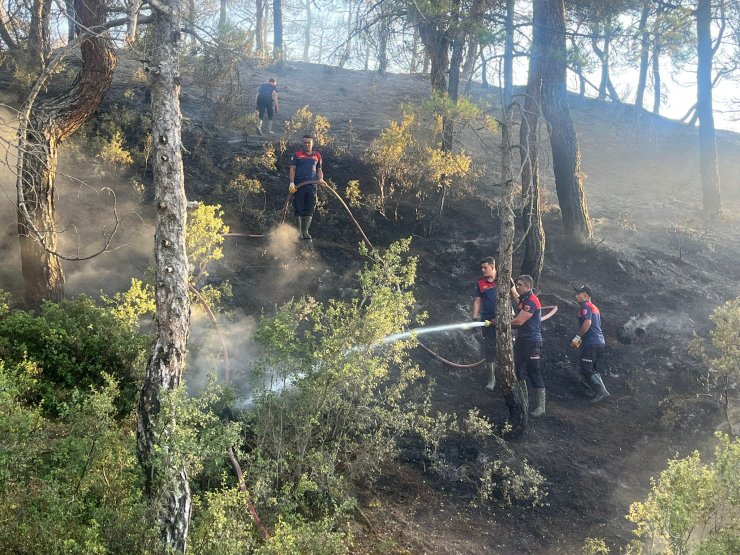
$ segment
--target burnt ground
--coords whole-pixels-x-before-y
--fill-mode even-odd
[[[357,552],[440,553],[576,553],[588,537],[602,538],[615,549],[631,540],[631,526],[624,517],[631,502],[645,497],[651,478],[663,469],[669,457],[699,449],[708,453],[715,429],[729,430],[723,411],[698,385],[699,367],[685,347],[694,334],[707,334],[709,313],[725,300],[740,296],[740,185],[740,137],[727,131],[717,134],[725,215],[708,225],[701,224],[698,208],[701,200],[696,131],[674,122],[619,106],[572,97],[572,111],[578,133],[590,213],[594,223],[595,246],[585,255],[572,255],[564,248],[559,213],[551,208],[545,215],[547,250],[545,267],[537,292],[544,304],[557,304],[560,312],[544,324],[544,372],[548,390],[547,416],[531,420],[526,434],[509,445],[518,457],[525,458],[546,477],[547,503],[544,507],[473,505],[472,484],[441,479],[411,454],[388,468],[373,489],[362,493],[364,515]],[[257,85],[274,74],[279,80],[281,110],[275,126],[303,105],[328,118],[341,149],[325,150],[325,174],[341,191],[349,179],[360,179],[366,191],[372,186],[360,158],[365,147],[391,119],[399,117],[399,102],[420,101],[430,89],[424,76],[376,75],[294,62],[281,70],[242,65],[241,78],[249,107]],[[359,236],[336,201],[327,196],[312,228],[315,252],[300,251],[293,228],[285,227],[268,239],[232,238],[225,244],[225,259],[211,270],[212,279],[228,279],[235,289],[229,307],[249,316],[299,294],[310,293],[322,299],[346,295],[362,262],[356,250]],[[430,239],[415,234],[411,250],[421,258],[415,294],[420,308],[429,312],[429,325],[467,320],[480,258],[497,253],[499,224],[484,199],[492,195],[492,184],[482,180],[475,195],[450,201],[441,230]],[[186,185],[190,198],[222,204],[233,232],[262,233],[277,221],[287,185],[287,170],[260,175],[266,190],[264,220],[240,213],[223,182],[235,156],[256,155],[266,140],[214,122],[219,119],[204,91],[185,80],[183,97]],[[148,263],[151,237],[150,206],[136,204],[128,189],[128,175],[106,175],[98,181],[114,183],[127,218],[115,255],[67,267],[69,292],[123,289],[130,275],[141,275]],[[603,317],[608,346],[603,377],[612,397],[593,407],[580,387],[574,354],[567,346],[577,327],[573,285],[590,284]],[[507,416],[501,393],[485,391],[483,369],[451,369],[418,348],[412,355],[435,383],[434,407],[463,416],[474,407],[500,425]],[[457,332],[430,337],[426,343],[445,357],[462,363],[479,359],[474,336]],[[377,247],[415,232],[412,224],[394,224],[373,214],[357,212],[362,227]],[[80,188],[70,185],[60,191],[60,215],[83,221],[100,200],[80,200]],[[120,74],[105,104],[119,103],[129,85]],[[6,290],[18,284],[11,253],[2,275]],[[551,169],[546,160],[542,174],[551,204],[556,204]],[[496,102],[495,91],[473,86],[472,95]],[[144,111],[145,100],[139,89],[126,105]],[[620,327],[631,332],[629,344],[617,340]],[[515,253],[515,269],[522,252]]]

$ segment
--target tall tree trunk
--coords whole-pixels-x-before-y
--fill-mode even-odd
[[[514,18],[515,0],[506,0],[505,29],[505,40],[504,51],[503,70],[504,92],[503,96],[504,100],[504,107],[507,108],[513,95],[513,70],[514,48]]]
[[[712,86],[712,74],[713,54],[711,32],[711,18],[712,4],[711,0],[699,0],[697,7],[697,47],[698,53],[697,76],[697,107],[696,111],[699,121],[700,172],[701,176],[704,214],[706,219],[717,217],[721,210],[720,185],[718,170],[717,153],[713,113]]]
[[[575,250],[582,250],[591,244],[592,229],[587,207],[580,162],[580,153],[568,103],[566,83],[565,12],[564,0],[534,0],[534,14],[543,14],[541,19],[536,15],[535,19],[543,23],[534,26],[534,40],[537,50],[542,53],[542,97],[544,114],[551,128],[550,137],[554,173],[559,204],[561,211],[566,242],[568,247]]]
[[[311,0],[306,0],[304,5],[306,17],[306,26],[304,36],[303,61],[308,63],[310,60],[310,48],[312,27],[312,23]]]
[[[280,64],[284,59],[283,32],[282,9],[282,0],[273,0],[273,61]]]
[[[152,84],[152,135],[154,139],[154,174],[157,214],[154,249],[155,259],[156,339],[149,358],[139,400],[137,427],[138,454],[145,473],[147,490],[155,512],[165,549],[186,552],[192,501],[187,472],[176,462],[167,459],[168,443],[177,424],[172,418],[166,422],[158,421],[164,391],[179,387],[181,381],[190,322],[190,305],[188,293],[188,263],[186,251],[186,202],[182,161],[181,124],[178,49],[180,38],[180,2],[176,0],[160,0],[161,10],[154,10],[154,42],[152,54],[153,66],[157,68]]]
[[[255,0],[255,50],[258,57],[264,55],[264,0]]]
[[[74,8],[74,0],[65,0],[65,5],[67,25],[67,43],[69,44],[73,42],[76,35],[77,28],[76,22],[76,18]]]
[[[419,54],[418,50],[419,46],[419,35],[418,31],[415,27],[413,33],[412,45],[412,49],[410,65],[410,73],[417,73],[418,69],[419,61]]]
[[[225,32],[227,21],[227,0],[220,0],[219,7],[219,33],[223,34]]]
[[[520,129],[520,149],[522,169],[522,195],[524,202],[522,218],[525,229],[525,249],[520,273],[530,275],[538,283],[544,264],[545,242],[545,232],[541,217],[539,159],[541,83],[540,55],[533,44],[530,55],[525,104]]]
[[[514,202],[515,191],[512,164],[513,153],[510,136],[510,110],[505,110],[504,120],[501,125],[502,141],[502,163],[503,197],[499,206],[499,214],[501,225],[498,259],[498,283],[502,285],[496,289],[496,377],[509,411],[508,422],[511,426],[511,435],[518,436],[526,429],[528,419],[527,410],[522,392],[517,380],[514,365],[512,332],[510,322],[510,288],[504,284],[509,284],[512,276],[512,262],[515,227]]]
[[[651,0],[644,0],[639,25],[639,31],[641,39],[640,46],[640,59],[638,83],[636,89],[635,106],[640,109],[643,109],[644,97],[647,81],[649,58],[649,50],[650,38],[647,29],[647,24],[650,11],[650,6]]]
[[[660,57],[662,48],[661,43],[661,37],[659,32],[662,16],[662,7],[659,5],[655,21],[653,27],[653,32],[654,38],[652,64],[653,90],[653,113],[659,114],[661,105],[661,85],[660,62]]]
[[[339,68],[343,68],[350,59],[352,54],[352,47],[353,25],[353,6],[351,2],[349,4],[347,19],[347,37],[345,45],[345,49],[342,55],[338,64]]]
[[[27,57],[27,61],[29,68],[35,73],[40,73],[48,58],[51,50],[49,21],[51,10],[52,0],[33,0],[31,12],[28,42]]]
[[[37,101],[30,106],[27,131],[20,139],[20,186],[24,205],[18,212],[18,228],[26,302],[31,306],[38,306],[43,299],[60,300],[64,294],[64,275],[59,258],[53,253],[57,247],[54,198],[54,184],[60,143],[79,128],[99,106],[112,81],[116,59],[107,36],[99,35],[88,38],[81,44],[82,69],[69,89],[56,97]],[[76,0],[75,9],[81,28],[90,28],[103,24],[106,16],[105,5],[101,0]]]
[[[482,84],[483,88],[489,88],[490,85],[487,76],[487,60],[485,57],[485,50],[482,45],[480,49],[481,69],[481,74]]]
[[[390,23],[388,18],[385,14],[383,5],[381,5],[381,17],[378,41],[378,73],[381,75],[385,75],[388,67],[388,40],[390,32]]]
[[[597,26],[595,34],[592,37],[592,48],[599,59],[601,66],[600,81],[598,93],[599,99],[604,100],[609,95],[613,101],[619,102],[619,96],[610,78],[610,50],[613,27],[610,20],[605,20],[603,27],[604,36],[603,39],[604,44],[603,49],[599,47],[597,32],[601,29],[601,25]]]

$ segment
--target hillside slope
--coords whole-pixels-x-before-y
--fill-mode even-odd
[[[630,538],[630,525],[624,518],[630,503],[647,494],[650,476],[658,474],[669,457],[710,446],[712,431],[729,426],[717,403],[698,393],[694,361],[685,350],[692,335],[709,331],[708,314],[725,300],[740,295],[740,156],[740,136],[719,133],[720,170],[727,216],[709,226],[700,225],[697,141],[696,130],[625,107],[572,97],[572,109],[580,143],[589,209],[594,222],[595,246],[587,255],[570,255],[563,247],[558,211],[550,209],[545,216],[548,239],[545,269],[537,291],[544,304],[557,304],[560,312],[545,325],[544,371],[548,389],[547,416],[531,420],[526,435],[510,445],[518,457],[524,457],[547,478],[548,505],[536,508],[471,505],[472,484],[443,479],[426,468],[422,454],[411,445],[373,488],[363,493],[363,510],[370,523],[357,552],[383,552],[442,553],[576,553],[588,537],[605,538],[609,546],[622,547]],[[429,83],[423,76],[379,75],[292,62],[278,72],[245,64],[240,69],[247,109],[258,84],[274,74],[278,80],[281,110],[276,126],[303,105],[328,118],[344,152],[327,151],[325,173],[341,190],[349,179],[360,179],[367,189],[373,186],[360,159],[367,145],[391,119],[398,119],[400,102],[419,102],[428,95]],[[230,307],[245,315],[246,330],[259,311],[306,292],[323,299],[346,294],[362,262],[355,247],[360,238],[340,207],[328,198],[312,229],[317,250],[309,254],[299,251],[294,231],[286,226],[266,240],[234,238],[227,241],[224,261],[211,269],[212,279],[228,279],[235,289]],[[420,309],[428,311],[430,325],[469,320],[472,288],[483,256],[496,255],[499,223],[484,200],[493,193],[493,183],[482,181],[477,196],[451,200],[441,230],[431,238],[415,236],[411,248],[420,258],[416,295]],[[254,134],[245,138],[232,126],[215,127],[214,109],[203,87],[186,79],[183,90],[187,186],[189,198],[222,204],[233,232],[260,233],[277,221],[287,188],[287,171],[269,172],[260,177],[265,188],[266,222],[243,217],[221,180],[235,157],[257,155],[266,141]],[[129,185],[129,174],[96,177],[117,190],[120,213],[127,214],[115,254],[67,267],[69,293],[111,291],[125,287],[130,275],[143,275],[152,248],[150,206],[137,204]],[[586,283],[594,289],[609,347],[605,382],[613,397],[593,407],[579,388],[574,354],[567,346],[576,329],[576,308],[572,287]],[[413,354],[430,379],[436,380],[435,407],[462,416],[475,407],[499,425],[507,417],[500,392],[487,392],[482,368],[452,369],[418,348]],[[100,227],[106,199],[83,193],[71,180],[62,185],[58,204],[62,223],[84,220],[82,234]],[[463,332],[430,337],[428,346],[450,360],[471,362],[478,359],[476,338]],[[376,246],[413,233],[412,224],[397,225],[367,213],[359,221]],[[120,72],[102,111],[123,104],[140,111],[147,108],[143,94],[124,99],[130,73]],[[19,269],[11,232],[2,236],[9,253],[1,277],[6,288],[17,289]],[[465,445],[445,446],[463,462],[482,455]],[[546,162],[542,170],[550,204],[557,204],[551,169]],[[495,91],[473,86],[472,96],[496,103]],[[628,345],[616,340],[624,325],[628,331],[641,330]],[[662,419],[674,405],[664,399],[684,400],[674,420]],[[64,170],[73,175],[85,162],[68,156]],[[249,351],[241,336],[235,364]]]

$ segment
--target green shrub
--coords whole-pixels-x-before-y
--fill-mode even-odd
[[[74,395],[69,399],[67,411],[59,419],[47,419],[38,405],[29,403],[27,393],[34,388],[38,374],[30,363],[13,365],[0,360],[0,461],[0,544],[4,553],[64,554],[153,553],[157,535],[150,527],[141,473],[137,460],[133,417],[116,420],[114,401],[120,395],[111,376],[103,375],[101,388]]]
[[[668,468],[662,472],[657,480],[653,478],[651,491],[645,501],[633,503],[626,518],[637,525],[634,532],[645,544],[645,553],[663,553],[670,555],[721,553],[723,549],[740,544],[740,438],[731,439],[718,431],[716,435],[719,441],[713,462],[703,464],[697,451],[682,459],[675,458],[668,462]]]
[[[17,310],[0,315],[0,358],[12,365],[27,361],[40,369],[35,389],[35,398],[43,403],[43,408],[53,413],[64,412],[69,392],[75,390],[87,391],[91,387],[101,387],[105,384],[104,373],[110,374],[118,383],[120,392],[116,404],[120,411],[127,412],[134,402],[150,339],[122,321],[110,309],[98,307],[87,295],[59,302],[44,302],[39,314]]]

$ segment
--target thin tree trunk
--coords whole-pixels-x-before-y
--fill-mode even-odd
[[[489,88],[490,85],[487,76],[487,61],[485,57],[484,47],[480,47],[481,70],[481,74],[482,84],[483,88]]]
[[[350,1],[348,12],[347,21],[347,37],[345,45],[345,49],[342,55],[338,64],[339,68],[343,68],[350,59],[352,54],[352,45],[353,23],[353,7]]]
[[[658,114],[660,113],[661,101],[661,84],[660,65],[661,43],[661,38],[659,32],[662,16],[662,9],[659,5],[654,24],[654,38],[652,64],[653,90],[653,113]]]
[[[264,53],[264,0],[255,0],[255,14],[256,18],[255,25],[255,50],[258,57],[261,57]]]
[[[410,64],[410,73],[417,73],[419,60],[418,46],[419,38],[419,34],[415,27],[413,32],[412,47],[412,52]]]
[[[512,332],[510,322],[510,290],[509,285],[512,275],[512,262],[515,227],[514,202],[515,191],[512,167],[512,151],[510,135],[510,110],[505,110],[504,120],[501,125],[502,143],[502,163],[503,197],[499,207],[499,214],[501,225],[498,259],[498,280],[499,286],[496,293],[496,380],[501,390],[509,412],[508,422],[511,426],[511,436],[518,436],[526,429],[528,417],[523,395],[517,381],[514,364]]]
[[[698,53],[697,76],[697,107],[696,111],[699,121],[699,135],[700,169],[702,184],[703,206],[704,214],[706,219],[717,217],[721,210],[720,183],[718,170],[717,153],[713,112],[712,87],[712,67],[713,55],[711,33],[711,18],[712,4],[711,0],[699,0],[697,7],[697,47]]]
[[[277,63],[284,61],[283,31],[282,10],[282,0],[273,0],[273,61]]]
[[[157,70],[152,81],[152,133],[155,145],[154,162],[155,200],[157,208],[155,239],[155,259],[156,339],[149,358],[139,400],[137,428],[137,442],[139,457],[144,470],[150,502],[154,504],[157,521],[165,549],[184,553],[187,548],[187,540],[192,503],[191,493],[186,472],[178,463],[167,459],[168,442],[177,424],[172,418],[167,423],[158,421],[164,391],[177,388],[181,381],[190,323],[190,305],[188,291],[188,262],[185,248],[186,206],[182,160],[181,125],[178,49],[180,38],[180,2],[176,0],[160,0],[161,10],[153,10],[155,15],[152,61]]]
[[[515,0],[506,0],[505,29],[504,62],[503,67],[504,92],[503,96],[505,109],[510,104],[513,93],[513,70],[514,48],[514,16]]]
[[[54,197],[54,184],[60,143],[79,128],[99,106],[112,81],[116,60],[108,38],[102,34],[85,40],[81,45],[82,69],[69,89],[57,97],[38,101],[31,106],[27,133],[20,140],[21,186],[25,209],[18,212],[18,228],[26,302],[31,306],[38,306],[43,299],[60,300],[64,294],[64,275],[59,258],[48,251],[57,251]],[[77,0],[75,10],[81,26],[89,28],[105,23],[106,8],[100,0]]]
[[[67,43],[69,44],[73,42],[76,35],[77,27],[76,23],[76,19],[74,7],[74,0],[65,0],[65,5],[67,25]]]
[[[225,32],[227,21],[227,0],[220,0],[219,7],[219,33],[223,34]]]
[[[553,167],[559,204],[561,211],[566,242],[568,247],[574,250],[581,250],[590,245],[592,234],[591,222],[588,213],[582,173],[580,166],[580,153],[568,103],[566,83],[565,10],[564,0],[534,0],[534,12],[543,14],[542,19],[534,17],[543,24],[533,26],[537,51],[542,52],[542,89],[543,111],[551,128],[550,135]]]
[[[639,25],[639,31],[641,39],[640,48],[640,55],[639,76],[636,91],[635,106],[640,109],[643,109],[644,95],[646,87],[649,61],[649,50],[650,38],[647,29],[647,23],[650,11],[650,0],[644,0]]]
[[[381,4],[381,18],[378,41],[378,73],[381,75],[385,75],[388,67],[388,40],[390,32],[390,24],[387,16],[383,14],[383,7]]]
[[[530,56],[526,96],[520,131],[520,136],[522,173],[523,221],[525,229],[525,249],[520,273],[531,275],[536,284],[539,280],[544,264],[545,242],[545,232],[541,217],[539,160],[541,81],[540,56],[533,44]]]
[[[306,0],[304,5],[306,17],[306,25],[304,35],[303,60],[305,62],[310,62],[310,48],[312,27],[312,23],[311,0]]]

